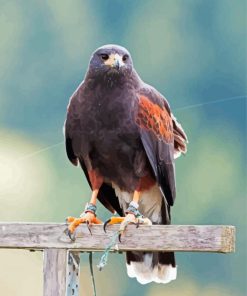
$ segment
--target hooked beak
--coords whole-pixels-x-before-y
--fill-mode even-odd
[[[116,68],[117,70],[124,65],[123,61],[122,60],[122,56],[121,56],[118,54],[111,54],[108,59],[104,63],[109,66],[113,68]]]
[[[119,60],[116,60],[114,64],[113,63],[113,67],[114,67],[118,70],[120,68],[120,64]]]

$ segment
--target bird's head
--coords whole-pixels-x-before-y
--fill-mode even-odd
[[[114,45],[110,44],[111,45],[105,45],[97,49],[93,54],[90,61],[89,66],[89,70],[91,74],[95,75],[104,76],[108,76],[108,77],[112,76],[116,77],[125,76],[129,75],[132,71],[133,67],[131,56],[127,49],[118,45]]]

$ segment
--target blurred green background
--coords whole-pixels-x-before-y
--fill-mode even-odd
[[[188,155],[177,160],[177,199],[172,211],[174,224],[231,224],[237,227],[237,251],[232,255],[177,253],[178,279],[167,285],[152,284],[143,286],[126,276],[124,255],[111,255],[107,266],[101,273],[95,269],[98,296],[120,296],[139,295],[150,296],[173,295],[195,296],[246,295],[246,264],[246,215],[247,211],[246,198],[246,52],[247,10],[245,1],[219,0],[137,0],[68,1],[62,0],[38,1],[0,0],[0,204],[0,221],[46,221],[63,222],[67,215],[79,215],[90,196],[90,190],[81,171],[70,164],[65,155],[62,130],[68,99],[83,78],[91,52],[103,44],[116,43],[127,47],[132,54],[136,69],[143,79],[154,86],[167,97],[175,115],[183,125],[189,137]],[[0,250],[0,295],[23,296],[42,295],[42,254],[23,251]],[[87,255],[82,254],[81,295],[92,295]],[[105,219],[111,215],[100,206],[99,215]],[[94,257],[94,266],[100,261],[97,253]]]

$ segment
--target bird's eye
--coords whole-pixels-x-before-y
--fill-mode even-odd
[[[124,55],[122,58],[122,59],[124,62],[130,57],[128,55]]]
[[[102,61],[103,60],[105,61],[108,60],[109,56],[108,54],[101,54]]]

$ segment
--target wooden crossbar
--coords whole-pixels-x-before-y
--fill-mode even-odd
[[[67,228],[66,224],[50,223],[0,223],[0,248],[38,250],[44,251],[44,296],[79,296],[79,284],[80,252],[89,251],[103,251],[108,246],[119,227],[118,225],[109,225],[105,234],[102,225],[95,225],[91,226],[92,236],[85,224],[80,226],[76,229],[76,239],[73,243],[65,233]],[[235,226],[209,225],[163,225],[141,226],[137,229],[134,225],[129,225],[123,237],[121,243],[117,242],[115,246],[112,247],[111,251],[120,252],[131,250],[140,251],[164,251],[187,252],[207,252],[230,253],[235,251]]]
[[[122,244],[118,243],[113,250],[118,251],[138,250],[143,251],[171,251],[210,252],[217,252],[226,253],[233,252],[235,248],[235,227],[231,226],[209,225],[163,225],[141,226],[137,229],[134,225],[129,225],[122,239]],[[105,234],[102,225],[95,225],[91,227],[92,236],[85,225],[79,226],[76,233],[76,241],[73,243],[65,233],[66,224],[44,223],[0,223],[0,248],[17,248],[39,250],[51,248],[69,249],[75,251],[103,251],[110,241],[114,233],[120,227],[117,225],[109,225]]]

